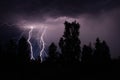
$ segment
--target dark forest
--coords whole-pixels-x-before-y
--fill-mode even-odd
[[[12,72],[16,79],[27,79],[29,78],[32,79],[38,79],[43,76],[48,76],[52,77],[56,76],[59,78],[60,76],[60,78],[64,76],[69,78],[75,76],[80,78],[87,77],[104,77],[112,76],[120,70],[118,65],[120,64],[120,58],[116,59],[112,59],[111,57],[110,50],[109,46],[108,46],[106,41],[102,40],[98,37],[97,36],[95,44],[90,43],[86,45],[82,46],[81,45],[82,42],[81,41],[79,37],[80,33],[79,31],[80,27],[80,24],[75,21],[71,23],[66,21],[65,20],[64,27],[65,25],[63,36],[62,34],[58,44],[59,46],[58,48],[54,42],[49,45],[48,53],[48,57],[45,58],[45,61],[42,62],[40,56],[38,56],[38,58],[34,60],[31,60],[30,57],[30,46],[28,42],[27,41],[26,37],[22,36],[18,43],[18,45],[15,40],[11,40],[4,46],[6,47],[0,47],[0,60],[1,72],[10,72],[6,74],[12,75]],[[60,49],[60,51],[56,50],[59,49]]]

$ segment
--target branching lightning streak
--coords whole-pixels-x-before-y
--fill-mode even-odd
[[[46,27],[45,27],[40,38],[40,44],[42,44],[42,48],[40,52],[41,63],[43,61],[42,57],[43,53],[47,53],[45,51],[45,43],[44,38],[43,38],[46,31]]]
[[[31,27],[29,33],[28,40],[27,40],[30,46],[30,49],[31,59],[34,60],[33,54],[33,50],[31,49],[33,49],[32,45],[30,41],[33,29],[33,27]]]

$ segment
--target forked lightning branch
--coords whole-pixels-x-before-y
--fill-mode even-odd
[[[39,54],[41,61],[42,62],[43,61],[42,56],[45,52],[46,55],[45,49],[45,45],[44,36],[46,32],[46,28],[47,29],[45,26],[41,26],[41,30],[42,32],[40,36],[40,44],[38,45],[41,45],[40,49],[41,47]],[[33,26],[28,27],[30,28],[28,38],[28,40],[27,40],[30,46],[30,52],[31,60],[35,60],[34,56],[33,55],[33,47],[31,42],[30,41],[32,36],[32,32],[35,27]]]

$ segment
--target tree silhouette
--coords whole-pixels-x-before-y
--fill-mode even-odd
[[[104,41],[102,42],[103,50],[103,58],[105,63],[110,63],[111,61],[110,49],[109,48],[106,42]]]
[[[57,51],[57,47],[54,43],[50,43],[52,44],[50,45],[48,50],[49,60],[50,62],[55,63],[57,61],[58,57]]]
[[[8,44],[7,45],[6,56],[7,62],[11,64],[12,63],[14,63],[15,65],[16,57],[17,45],[15,41],[14,40],[10,40]]]
[[[96,40],[96,41],[94,55],[94,60],[96,64],[105,64],[110,62],[111,58],[110,57],[110,53],[109,48],[104,40],[102,43],[98,37]]]
[[[88,45],[84,45],[82,51],[82,59],[81,59],[83,64],[88,64],[92,63],[92,56],[93,50],[91,46],[91,42],[90,45],[86,46]]]
[[[26,38],[24,37],[23,37],[19,40],[18,47],[18,61],[21,63],[28,63],[30,59],[30,47],[29,43],[28,43]]]
[[[80,57],[80,51],[81,53],[80,44],[81,43],[79,39],[79,30],[80,26],[78,22],[77,24],[76,21],[75,21],[71,23],[70,23],[66,21],[65,20],[64,26],[65,24],[65,29],[63,37],[62,36],[59,42],[59,46],[61,50],[63,57],[64,61],[67,62],[71,62],[69,63],[73,62],[78,61]]]

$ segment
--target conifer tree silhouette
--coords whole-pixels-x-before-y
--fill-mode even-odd
[[[49,45],[48,53],[50,62],[56,63],[54,62],[56,62],[58,57],[57,50],[57,46],[53,43],[51,43],[50,47]]]
[[[103,48],[102,53],[103,53],[103,57],[104,63],[110,63],[111,61],[110,49],[109,48],[106,42],[104,40],[102,43]]]
[[[96,64],[106,64],[110,63],[110,59],[111,60],[109,48],[105,41],[101,42],[99,38],[97,38],[96,41],[94,55],[94,60]]]
[[[83,64],[88,64],[92,63],[92,56],[93,50],[91,46],[91,44],[87,45],[89,46],[85,45],[83,46],[82,53],[82,59],[81,59]]]
[[[8,63],[13,64],[11,63],[15,64],[16,58],[17,45],[15,41],[14,40],[10,40],[7,45],[6,58]]]
[[[30,58],[30,47],[29,43],[28,43],[26,38],[24,37],[23,37],[19,40],[18,47],[18,61],[23,64],[25,63],[25,64],[29,62]]]

